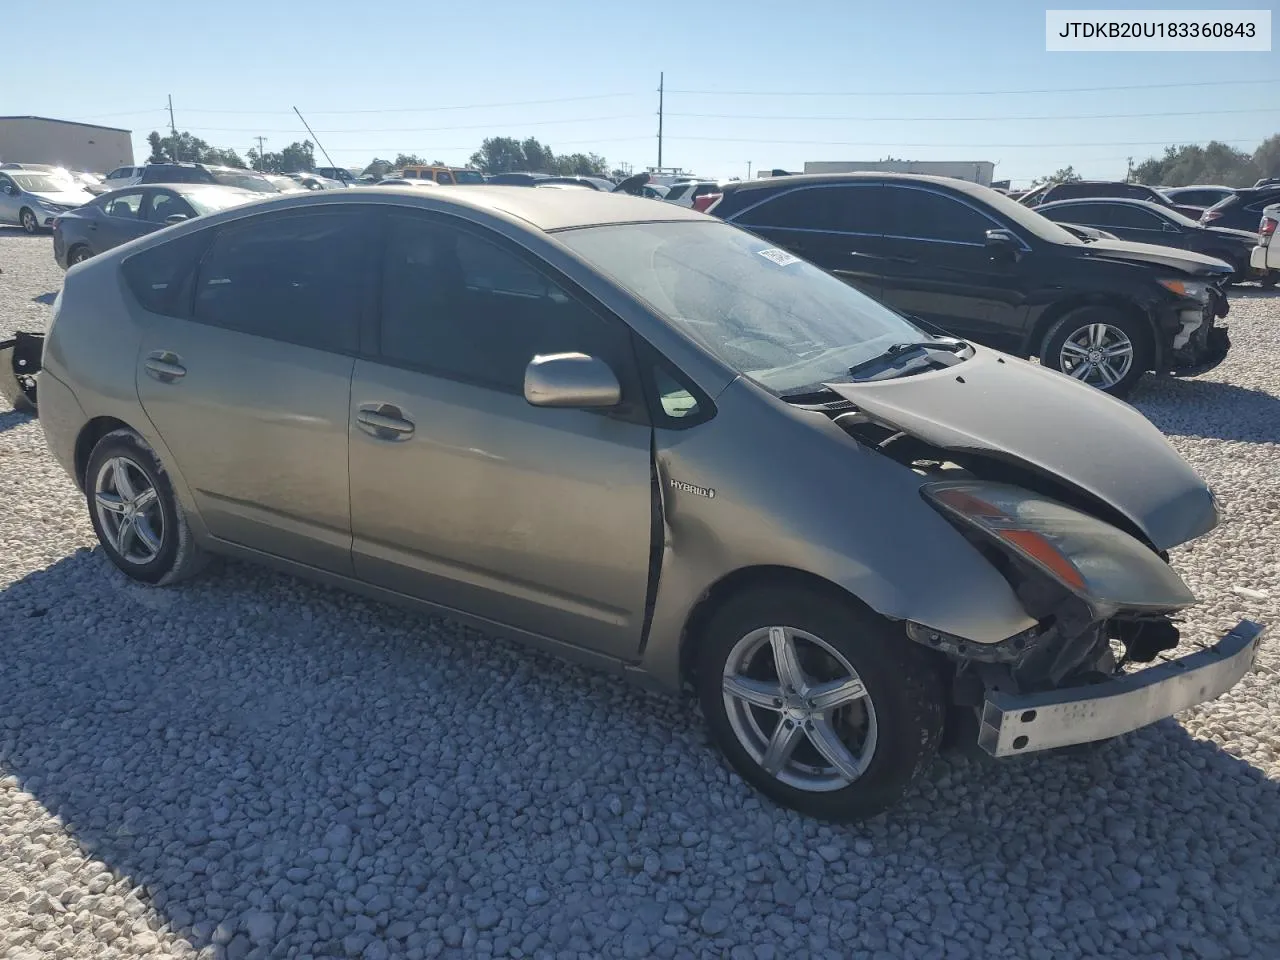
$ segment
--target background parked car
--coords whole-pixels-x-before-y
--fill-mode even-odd
[[[359,178],[348,169],[340,167],[323,166],[315,168],[314,173],[318,176],[339,181],[345,185],[350,185],[356,182]]]
[[[1017,202],[1030,207],[1061,200],[1085,198],[1124,198],[1144,200],[1174,209],[1186,216],[1198,218],[1203,208],[1187,204],[1175,203],[1154,187],[1142,184],[1119,181],[1082,181],[1045,184],[1022,195]]]
[[[549,174],[533,172],[508,172],[485,177],[485,183],[496,185],[532,186],[535,182],[549,178]]]
[[[1280,184],[1272,186],[1240,189],[1235,192],[1204,212],[1198,220],[1201,224],[1253,231],[1257,229],[1264,210],[1269,205],[1280,203]]]
[[[1162,187],[1158,190],[1170,200],[1176,204],[1207,209],[1234,193],[1236,188],[1217,185],[1188,185],[1180,187]]]
[[[436,181],[428,179],[422,180],[416,180],[397,177],[386,177],[375,182],[372,186],[390,186],[431,187],[433,188],[441,186]]]
[[[80,185],[53,173],[11,168],[0,172],[0,224],[18,224],[29,234],[35,234],[41,229],[51,227],[54,217],[94,199],[93,195]]]
[[[1038,356],[1042,363],[1122,397],[1147,370],[1206,370],[1222,361],[1230,344],[1225,329],[1213,324],[1228,306],[1217,286],[1232,273],[1226,263],[1187,251],[1115,241],[1084,242],[1033,210],[984,187],[949,178],[869,173],[797,176],[725,183],[723,196],[710,212],[762,235],[904,313],[936,327],[1023,356]]]
[[[720,184],[716,181],[684,181],[671,184],[664,199],[668,202],[672,202],[682,206],[704,211],[710,207],[722,192]]]
[[[131,166],[119,167],[109,172],[104,179],[104,185],[109,189],[116,189],[120,187],[131,185],[140,181],[147,166]]]
[[[262,198],[262,194],[237,188],[199,184],[175,184],[171,185],[138,185],[109,192],[80,207],[60,215],[52,221],[54,257],[60,266],[67,268],[104,251],[168,225]]]
[[[1122,199],[1083,199],[1052,202],[1038,206],[1035,211],[1057,222],[1067,221],[1106,230],[1123,240],[1175,247],[1200,253],[1223,260],[1233,266],[1235,280],[1249,279],[1253,273],[1248,261],[1256,241],[1256,232],[1205,226],[1166,207],[1140,200]]]
[[[236,187],[266,194],[275,194],[281,192],[261,173],[241,168],[182,162],[148,164],[138,182],[146,184],[155,183],[201,183]]]
[[[554,183],[584,186],[599,191],[612,192],[615,184],[605,178],[586,176],[550,176],[537,181],[537,185],[542,186]]]
[[[1251,265],[1262,274],[1260,281],[1264,287],[1274,286],[1280,278],[1280,244],[1275,239],[1278,224],[1280,224],[1280,203],[1265,207],[1259,225],[1257,243],[1251,253]]]

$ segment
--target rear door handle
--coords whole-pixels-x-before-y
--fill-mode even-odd
[[[396,405],[385,403],[366,403],[359,406],[356,418],[359,428],[378,439],[398,441],[410,438],[415,430],[415,424],[406,418]]]
[[[187,370],[181,363],[181,358],[172,352],[164,351],[157,351],[150,354],[144,364],[148,374],[160,382],[170,383],[185,376]]]

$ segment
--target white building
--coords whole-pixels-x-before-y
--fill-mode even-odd
[[[30,116],[0,116],[0,162],[35,163],[50,164],[72,170],[106,173],[116,168],[134,163],[131,130]]]
[[[874,172],[906,173],[950,177],[989,186],[993,179],[995,163],[988,161],[920,161],[884,160],[865,162],[824,161],[805,163],[803,172],[807,174]]]

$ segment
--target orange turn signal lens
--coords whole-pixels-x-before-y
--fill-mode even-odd
[[[996,530],[997,535],[1021,552],[1044,567],[1066,585],[1073,589],[1083,591],[1086,585],[1084,579],[1076,567],[1041,534],[1026,530],[1007,530]]]

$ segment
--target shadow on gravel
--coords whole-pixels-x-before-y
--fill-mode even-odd
[[[1280,399],[1266,392],[1237,386],[1229,383],[1194,379],[1148,378],[1141,393],[1135,395],[1132,403],[1166,435],[1193,436],[1254,443],[1280,443]]]
[[[0,411],[0,433],[23,425],[36,419],[37,418],[33,415],[15,410]]]
[[[496,955],[541,955],[646,956],[667,940],[693,955],[726,954],[735,943],[774,942],[799,955],[812,948],[788,930],[825,915],[836,954],[871,952],[895,926],[929,904],[924,929],[944,947],[960,933],[969,955],[1025,955],[1049,933],[1033,934],[1026,911],[1069,912],[1082,929],[1137,921],[1104,919],[1122,882],[1169,944],[1189,943],[1184,915],[1212,898],[1214,932],[1243,931],[1260,946],[1279,918],[1272,894],[1280,851],[1280,787],[1253,767],[1167,721],[1087,757],[1038,757],[1007,765],[943,759],[896,811],[859,826],[830,828],[763,802],[726,769],[707,743],[691,704],[652,695],[511,644],[258,569],[229,563],[176,591],[140,588],[111,571],[99,550],[82,550],[0,591],[0,766],[61,821],[87,854],[144,889],[170,928],[199,947],[217,941],[220,956],[396,956],[414,947],[471,957],[483,937]],[[981,904],[1015,903],[1024,923],[990,917]],[[1189,852],[1208,868],[1170,866]],[[724,920],[743,903],[748,911],[730,927]]]
[[[53,291],[38,295],[32,298],[32,302],[39,303],[45,305],[52,305],[57,297],[57,292]]]

